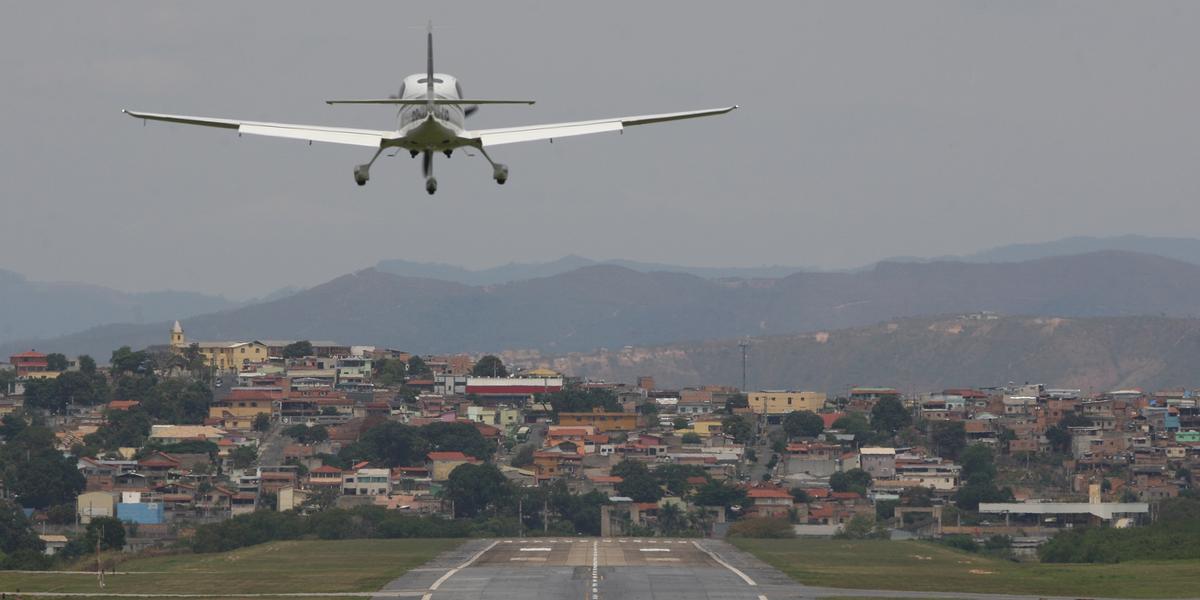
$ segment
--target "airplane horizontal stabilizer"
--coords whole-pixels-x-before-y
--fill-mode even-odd
[[[426,98],[392,99],[360,99],[338,100],[327,100],[326,104],[332,105],[339,104],[375,104],[398,105],[423,105],[427,103]],[[473,105],[496,104],[520,104],[531,105],[535,104],[535,100],[499,100],[477,99],[445,99],[439,98],[432,101],[436,105]]]

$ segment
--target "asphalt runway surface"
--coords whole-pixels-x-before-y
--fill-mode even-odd
[[[392,582],[381,591],[380,597],[420,594],[426,600],[545,600],[556,599],[597,600],[618,599],[677,600],[698,599],[731,600],[764,600],[757,583],[705,547],[700,540],[649,538],[525,538],[469,542],[462,547]]]
[[[769,565],[723,541],[650,538],[526,538],[520,539],[472,540],[389,583],[375,595],[375,600],[402,598],[439,600],[796,600],[829,597],[854,597],[983,600],[1075,600],[1066,598],[960,592],[920,592],[812,587],[800,584]]]

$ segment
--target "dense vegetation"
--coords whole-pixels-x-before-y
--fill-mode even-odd
[[[1039,548],[1039,556],[1043,562],[1062,563],[1115,563],[1134,560],[1200,559],[1200,500],[1189,498],[1166,499],[1159,505],[1157,521],[1149,526],[1123,529],[1090,527],[1063,531]]]

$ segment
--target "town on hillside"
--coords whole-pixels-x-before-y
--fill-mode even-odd
[[[714,385],[661,390],[652,372],[629,382],[581,381],[535,365],[505,364],[498,356],[426,355],[379,347],[314,340],[191,341],[177,321],[160,347],[115,349],[107,361],[32,350],[11,356],[0,368],[0,499],[38,534],[28,549],[39,556],[87,554],[98,534],[129,552],[202,538],[225,521],[270,513],[309,515],[355,510],[420,519],[430,527],[460,526],[492,535],[717,536],[748,532],[768,537],[934,538],[1032,556],[1063,531],[1086,527],[1129,528],[1152,526],[1162,503],[1195,494],[1194,477],[1200,467],[1200,407],[1189,389],[1084,392],[1028,382],[915,392],[866,385],[840,390],[756,390]],[[350,537],[354,521],[330,519],[320,537]]]

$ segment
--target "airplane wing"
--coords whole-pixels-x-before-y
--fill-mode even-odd
[[[318,126],[249,121],[152,113],[122,110],[133,118],[238,130],[239,133],[285,138],[380,148],[384,140],[395,138],[399,133],[392,131],[387,131]]]
[[[542,140],[603,132],[620,131],[625,127],[724,114],[739,107],[735,105],[729,107],[703,110],[612,118],[596,120],[535,125],[495,129],[477,130],[463,133],[464,137],[478,139],[484,147],[513,143]]]

